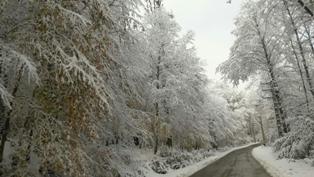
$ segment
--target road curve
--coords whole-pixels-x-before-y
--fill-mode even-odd
[[[192,175],[191,177],[271,177],[266,171],[254,158],[251,153],[252,149],[259,145],[255,145],[242,149],[234,151],[222,158],[213,163],[201,170]]]

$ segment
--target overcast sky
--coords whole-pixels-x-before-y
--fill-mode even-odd
[[[217,66],[228,58],[229,54],[229,50],[232,45],[234,39],[231,33],[234,28],[234,19],[239,12],[241,0],[233,0],[231,5],[226,3],[227,0],[165,0],[165,7],[175,15],[175,19],[181,26],[184,31],[192,30],[195,34],[195,45],[197,50],[198,56],[202,59],[207,63],[205,67],[207,71],[208,77],[216,79],[220,77],[214,74]]]

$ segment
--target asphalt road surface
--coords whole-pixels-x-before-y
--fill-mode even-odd
[[[224,157],[218,160],[212,164],[197,172],[190,177],[271,177],[266,171],[254,158],[251,153],[252,149],[258,145],[254,145],[249,147],[232,152]]]

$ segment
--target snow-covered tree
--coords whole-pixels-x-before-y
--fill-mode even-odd
[[[284,106],[283,108],[282,95],[280,90],[276,73],[276,68],[280,63],[280,53],[278,53],[279,42],[274,33],[278,31],[272,30],[270,12],[260,8],[264,6],[272,7],[272,3],[268,3],[261,1],[258,3],[247,3],[243,10],[243,12],[238,19],[236,23],[237,27],[236,31],[234,33],[237,38],[231,52],[230,59],[221,65],[218,69],[226,78],[232,80],[234,84],[238,84],[240,80],[246,81],[251,75],[262,73],[266,73],[270,89],[271,97],[273,101],[274,109],[277,121],[278,135],[282,136],[284,132],[288,132],[288,128],[286,122],[286,114]]]
[[[155,114],[151,122],[154,139],[155,152],[156,154],[159,143],[158,131],[162,122],[168,124],[171,128],[171,133],[167,136],[174,138],[174,142],[184,144],[183,139],[193,139],[190,134],[199,135],[206,135],[206,127],[203,127],[203,131],[201,134],[202,128],[202,110],[201,106],[204,101],[202,95],[206,87],[206,80],[201,67],[194,48],[189,46],[193,46],[193,34],[189,33],[181,37],[179,35],[180,28],[171,15],[162,8],[156,8],[153,12],[148,14],[145,20],[145,38],[147,45],[146,53],[150,61],[151,81],[151,92],[152,94],[150,99],[154,105],[150,105]],[[181,132],[183,126],[186,127],[184,133]]]
[[[236,29],[235,34],[237,38],[231,52],[230,59],[221,65],[218,70],[223,73],[224,77],[231,80],[236,84],[241,80],[248,80],[250,76],[257,75],[262,80],[259,85],[260,95],[258,100],[263,99],[263,104],[259,100],[255,112],[262,116],[260,122],[266,130],[265,136],[268,141],[275,142],[275,149],[280,152],[280,157],[299,158],[309,157],[313,148],[312,143],[309,139],[313,139],[312,131],[313,103],[312,92],[313,82],[312,70],[313,72],[313,43],[311,37],[313,23],[312,10],[313,1],[293,1],[279,0],[273,1],[263,0],[246,2],[236,23]],[[281,138],[277,141],[272,132],[275,123],[276,124],[278,133]],[[272,100],[274,114],[264,114],[264,112],[270,112],[270,104],[266,100]],[[277,117],[274,122],[272,117]]]
[[[118,95],[138,96],[131,79],[126,77],[127,70],[125,66],[127,53],[126,46],[132,42],[130,31],[137,22],[137,7],[141,1],[115,1],[111,2],[102,0],[86,1],[36,1],[1,1],[0,57],[1,67],[1,95],[2,99],[1,110],[6,109],[0,123],[4,129],[1,140],[1,149],[11,149],[11,155],[14,160],[14,165],[6,164],[7,174],[32,176],[40,174],[44,175],[48,173],[63,174],[69,176],[108,176],[110,172],[110,166],[103,166],[104,160],[91,158],[96,151],[91,152],[84,146],[87,142],[97,144],[101,144],[103,140],[112,135],[117,141],[120,135],[118,130],[121,122],[129,122],[122,119],[127,112],[126,100],[114,101],[122,98]],[[27,167],[36,161],[36,165],[33,170]],[[106,124],[112,124],[112,129],[106,129]],[[120,114],[116,111],[117,106],[122,108]],[[90,168],[89,163],[95,163],[94,169]],[[8,157],[5,153],[0,156]]]

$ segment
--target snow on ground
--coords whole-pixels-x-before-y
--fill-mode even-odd
[[[252,152],[253,155],[258,162],[274,177],[313,177],[314,175],[314,168],[311,164],[310,159],[300,160],[278,159],[276,152],[275,154],[271,148],[272,147],[259,146],[261,147],[254,148]]]
[[[146,177],[188,177],[207,166],[219,159],[232,152],[236,150],[241,149],[252,145],[254,144],[249,144],[242,146],[233,148],[229,148],[231,149],[220,152],[216,152],[215,155],[212,156],[194,164],[177,170],[173,170],[169,172],[166,174],[159,174],[155,173],[152,169],[150,169],[147,171],[146,172]]]

